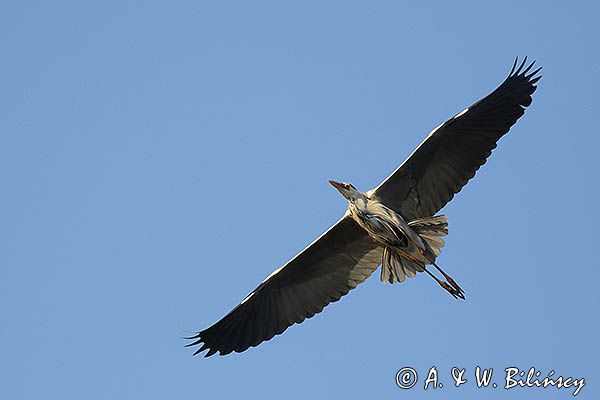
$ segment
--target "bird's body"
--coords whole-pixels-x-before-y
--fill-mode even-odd
[[[445,216],[419,218],[409,222],[405,221],[402,216],[375,198],[370,198],[369,193],[360,192],[350,183],[329,182],[348,200],[348,209],[347,214],[377,243],[383,247],[381,275],[381,281],[393,283],[405,281],[405,277],[415,277],[417,272],[423,272],[428,264],[435,264],[435,260],[439,255],[444,244],[442,237],[447,235],[447,222]]]
[[[361,192],[361,196],[357,200],[349,200],[348,211],[351,217],[377,242],[385,246],[396,248],[404,248],[416,257],[420,257],[415,244],[424,251],[425,247],[420,238],[410,227],[403,217],[377,200],[369,198],[367,194]],[[411,241],[407,240],[410,236]]]
[[[435,216],[475,174],[479,167],[484,164],[499,140],[523,114],[532,101],[532,95],[541,76],[536,76],[541,67],[529,73],[535,63],[525,66],[526,58],[517,69],[517,60],[501,85],[487,96],[434,129],[408,159],[375,189],[362,193],[350,184],[330,181],[348,201],[348,210],[340,220],[296,256],[272,273],[238,305],[215,324],[189,338],[194,341],[187,346],[202,345],[194,354],[207,350],[206,356],[244,351],[265,341],[321,311],[328,304],[338,300],[370,276],[381,263],[381,280],[390,283],[402,282],[406,277],[414,277],[419,272],[426,272],[455,297],[464,298],[464,291],[436,263],[448,231],[445,215]],[[439,279],[426,268],[431,264],[444,276],[445,282]]]

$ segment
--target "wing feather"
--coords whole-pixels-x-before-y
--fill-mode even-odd
[[[194,354],[207,350],[206,357],[218,353],[224,355],[233,352],[241,352],[281,333],[295,323],[299,323],[322,311],[327,304],[338,300],[370,276],[380,263],[382,250],[350,217],[345,216],[324,234],[294,258],[267,278],[236,307],[223,318],[210,327],[189,338],[193,341],[186,346],[200,346]]]
[[[408,219],[414,219],[433,215],[452,199],[475,174],[478,169],[484,164],[499,140],[523,114],[532,101],[532,95],[541,76],[535,76],[540,72],[541,67],[528,74],[533,68],[535,61],[526,66],[527,60],[526,56],[517,68],[518,60],[516,60],[508,76],[497,89],[481,100],[434,129],[408,159],[370,194]]]

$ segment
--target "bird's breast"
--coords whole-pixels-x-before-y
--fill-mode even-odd
[[[362,207],[356,204],[351,204],[349,208],[350,214],[357,223],[360,226],[377,242],[385,245],[392,246],[399,245],[402,240],[399,236],[403,236],[401,232],[395,229],[396,225],[393,220],[393,219],[383,213],[379,212],[376,207]]]

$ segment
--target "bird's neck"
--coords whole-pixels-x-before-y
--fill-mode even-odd
[[[356,214],[363,214],[367,209],[367,205],[371,200],[363,194],[362,193],[354,199],[349,201],[349,209],[351,213]]]

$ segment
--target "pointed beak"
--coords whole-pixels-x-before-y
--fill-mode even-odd
[[[332,181],[334,180],[329,180],[329,183],[333,186],[338,190],[342,190],[344,189],[341,183],[340,182]]]

